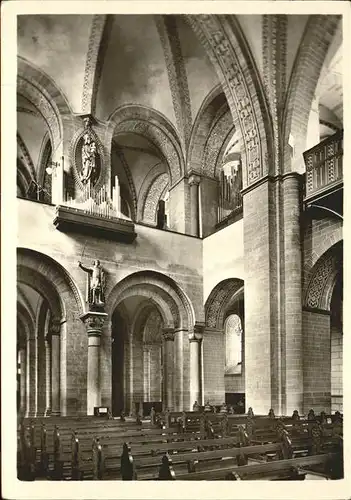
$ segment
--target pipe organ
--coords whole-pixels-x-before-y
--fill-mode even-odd
[[[218,222],[220,222],[230,215],[232,212],[242,208],[242,197],[241,193],[242,187],[242,171],[240,158],[235,160],[229,161],[224,164],[220,172],[219,183],[219,195],[218,218]]]

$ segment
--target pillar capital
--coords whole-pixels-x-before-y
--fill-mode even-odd
[[[107,313],[95,312],[90,311],[80,316],[81,321],[85,324],[87,330],[88,336],[92,335],[93,336],[100,336],[102,328],[108,315]]]
[[[54,319],[50,321],[50,324],[48,334],[50,337],[50,338],[55,335],[60,335],[61,328],[61,324],[60,320]]]
[[[162,334],[165,341],[174,341],[175,336],[175,332],[174,328],[164,328]]]
[[[188,183],[190,186],[195,185],[199,185],[201,180],[201,179],[200,175],[199,175],[193,171],[190,171],[188,181]]]
[[[196,323],[191,331],[189,331],[189,342],[201,342],[201,341],[203,338],[203,334],[205,327],[205,325],[204,324]]]

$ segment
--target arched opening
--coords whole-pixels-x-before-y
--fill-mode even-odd
[[[17,347],[18,369],[18,411],[21,416],[27,416],[31,417],[55,415],[61,414],[60,385],[61,387],[60,360],[61,355],[60,346],[61,322],[62,314],[58,296],[49,284],[28,268],[21,268],[18,279],[17,288]],[[32,283],[32,277],[39,285]]]
[[[343,294],[343,245],[340,241],[328,249],[317,261],[311,271],[306,289],[303,316],[303,338],[304,402],[305,412],[312,406],[319,411],[342,410],[343,399],[342,374],[343,332],[342,320]]]
[[[242,325],[241,318],[236,314],[231,314],[226,318],[224,327],[225,333],[225,373],[230,375],[233,374],[241,374],[242,356]]]
[[[83,414],[87,413],[86,394],[79,388],[86,386],[86,373],[82,373],[81,367],[76,361],[76,355],[82,363],[87,362],[87,336],[79,316],[83,313],[82,299],[71,277],[59,263],[46,255],[29,249],[19,248],[17,252],[17,296],[18,342],[21,353],[21,375],[25,373],[22,380],[23,388],[21,396],[20,414],[33,417],[38,416]],[[77,385],[70,383],[73,379]],[[25,401],[22,394],[26,394]]]
[[[116,309],[112,317],[112,414],[115,416],[119,416],[125,409],[126,404],[125,397],[125,371],[124,367],[125,353],[125,346],[128,334],[127,325],[121,313]]]
[[[52,148],[48,126],[44,118],[36,106],[29,99],[18,93],[17,100],[17,195],[23,198],[32,199],[45,203],[51,203],[52,191]]]
[[[123,412],[130,414],[142,413],[145,417],[149,415],[152,407],[159,412],[164,408],[167,397],[167,389],[163,383],[164,366],[163,362],[164,356],[163,337],[164,321],[156,305],[139,295],[134,295],[123,300],[116,308],[112,316],[112,412],[114,416],[119,416]]]
[[[106,310],[111,316],[112,358],[111,389],[113,414],[118,415],[122,410],[128,414],[142,411],[144,415],[149,415],[152,405],[157,412],[164,408],[175,409],[190,408],[190,379],[185,383],[183,370],[185,339],[189,342],[188,331],[194,323],[193,311],[184,293],[171,278],[153,271],[141,271],[126,277],[115,286],[107,297]],[[179,384],[189,384],[189,390],[181,392]]]
[[[245,409],[245,343],[244,290],[244,282],[240,279],[231,278],[222,281],[215,286],[208,298],[205,305],[206,321],[206,334],[204,338],[204,364],[216,364],[218,370],[222,375],[216,379],[216,387],[220,387],[223,392],[220,404],[225,400],[227,405],[231,405],[236,413],[243,413]],[[205,389],[211,385],[211,380],[205,372]]]
[[[218,221],[219,227],[222,227],[225,222],[229,223],[234,220],[235,216],[242,213],[242,198],[241,191],[243,186],[242,183],[242,169],[239,136],[238,131],[235,131],[226,148],[222,158],[221,164],[216,173],[218,178],[219,186],[218,215]]]
[[[338,411],[343,412],[343,276],[341,272],[339,272],[336,278],[331,300],[330,309],[330,313],[331,361],[331,411],[333,412]]]

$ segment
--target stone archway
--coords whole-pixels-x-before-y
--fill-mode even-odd
[[[320,257],[306,277],[305,282],[304,301],[302,318],[303,334],[303,349],[304,399],[303,403],[304,411],[308,411],[312,406],[315,411],[322,411],[331,412],[331,394],[332,380],[338,379],[337,389],[340,393],[342,385],[342,332],[340,325],[335,325],[331,306],[335,307],[337,301],[342,304],[343,245],[343,243],[339,242],[331,247]],[[334,378],[333,373],[336,369],[339,373]],[[336,395],[342,397],[342,393]]]
[[[18,56],[17,92],[29,100],[37,109],[47,123],[53,152],[57,151],[63,139],[63,126],[62,119],[65,118],[65,129],[68,124],[67,117],[71,117],[72,113],[67,100],[60,89],[56,85],[51,78],[24,58]]]
[[[272,124],[266,100],[256,65],[249,51],[248,46],[236,16],[218,15],[186,15],[187,20],[201,41],[218,75],[227,99],[233,118],[235,128],[240,130],[243,139],[241,153],[243,165],[243,182],[244,188],[258,180],[263,176],[269,174],[270,165],[273,153],[272,144]]]
[[[169,169],[170,181],[172,185],[184,176],[184,160],[178,135],[173,126],[162,114],[148,107],[139,105],[124,105],[115,110],[109,119],[105,137],[105,144],[112,144],[113,137],[123,133],[133,133],[141,135],[151,141],[158,149],[165,160]]]
[[[153,271],[140,271],[124,278],[108,292],[106,302],[106,310],[112,319],[111,328],[111,336],[116,338],[117,325],[119,316],[124,322],[123,342],[119,343],[120,348],[124,350],[123,361],[125,366],[124,373],[124,393],[123,397],[125,409],[130,411],[143,403],[148,403],[144,399],[145,392],[141,382],[141,377],[145,364],[143,351],[145,327],[149,314],[157,312],[162,324],[162,354],[163,390],[162,401],[164,407],[174,408],[175,406],[183,408],[184,398],[189,398],[189,390],[184,394],[180,387],[191,383],[185,371],[183,363],[185,350],[189,354],[189,347],[183,345],[185,340],[194,329],[195,318],[193,308],[185,294],[177,284],[169,277]],[[103,360],[101,364],[108,365],[112,355],[108,332],[101,340]],[[113,365],[111,373],[103,376],[103,387],[109,387],[113,378]],[[127,322],[121,315],[121,307],[128,311],[129,320]],[[187,407],[191,404],[186,400]]]
[[[17,276],[18,286],[28,294],[28,301],[38,300],[34,297],[39,297],[42,305],[40,314],[35,317],[35,334],[29,337],[27,344],[28,375],[31,385],[27,382],[28,391],[27,400],[31,402],[28,410],[32,416],[36,415],[38,410],[41,415],[51,405],[52,414],[60,415],[86,414],[86,400],[82,394],[81,387],[86,386],[86,369],[75,361],[77,355],[83,364],[87,354],[85,346],[86,334],[79,318],[83,311],[83,302],[78,289],[69,275],[60,264],[47,255],[25,248],[18,248],[17,253]],[[49,399],[47,378],[51,379],[51,393]],[[36,395],[40,389],[41,395],[38,402]],[[72,379],[76,381],[78,385],[72,384]],[[46,320],[49,312],[50,321]],[[47,396],[44,402],[45,391]]]
[[[283,164],[285,172],[300,170],[300,164],[304,164],[302,154],[305,149],[309,116],[314,96],[324,61],[330,44],[340,21],[340,16],[334,15],[311,15],[308,21],[296,60],[294,66],[288,90],[283,121],[284,141],[283,143],[284,151],[283,150],[284,160]],[[294,138],[294,158],[292,159],[289,143],[289,137],[291,134]]]
[[[213,289],[206,300],[205,307],[205,327],[203,345],[204,371],[204,384],[205,400],[213,401],[217,404],[221,404],[225,401],[226,393],[228,403],[235,404],[245,397],[245,383],[244,381],[245,373],[243,368],[240,378],[240,386],[234,387],[232,376],[225,376],[225,361],[226,357],[225,350],[225,322],[228,316],[232,313],[239,313],[235,305],[238,300],[242,300],[242,306],[239,310],[242,317],[242,324],[244,324],[243,310],[244,280],[236,278],[229,278],[218,283]],[[237,395],[231,397],[232,393]],[[212,373],[216,374],[215,378]]]

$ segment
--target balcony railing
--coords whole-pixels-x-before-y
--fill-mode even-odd
[[[304,158],[306,169],[306,191],[305,200],[312,198],[318,195],[332,191],[343,183],[343,131],[341,130],[327,138],[315,146],[304,153]]]

